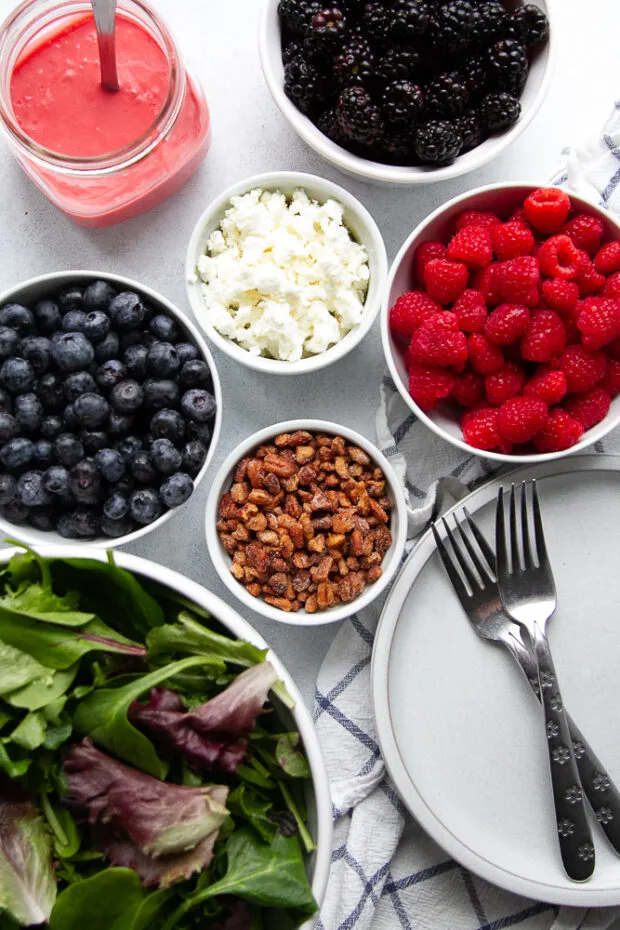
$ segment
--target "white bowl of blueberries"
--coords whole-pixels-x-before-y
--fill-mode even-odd
[[[167,520],[189,497],[204,476],[219,436],[222,409],[221,388],[214,361],[199,331],[173,304],[144,285],[117,275],[87,271],[69,271],[36,277],[0,295],[0,528],[6,536],[37,545],[75,539],[87,543],[117,546],[139,538]]]

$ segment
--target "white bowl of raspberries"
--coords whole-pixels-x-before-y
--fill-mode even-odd
[[[204,476],[217,443],[222,415],[221,388],[214,361],[200,332],[173,304],[147,286],[118,275],[89,271],[70,271],[42,275],[0,294],[0,529],[4,535],[35,545],[77,540],[84,544],[116,546],[133,541],[166,522],[187,501]]]
[[[412,411],[436,433],[460,449],[500,462],[537,462],[586,449],[620,423],[620,228],[603,209],[560,188],[515,184],[485,186],[456,198],[439,208],[414,230],[399,251],[389,274],[387,297],[381,316],[383,348],[396,388]]]

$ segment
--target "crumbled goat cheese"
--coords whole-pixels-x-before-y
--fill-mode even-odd
[[[296,190],[289,199],[281,193],[255,189],[248,193],[233,197],[219,228],[209,237],[204,255],[200,257],[197,268],[207,318],[220,334],[236,342],[250,353],[290,361],[320,353],[343,338],[362,318],[369,277],[368,257],[365,248],[353,240],[343,221],[343,207],[331,198],[322,204],[309,198],[304,190]]]

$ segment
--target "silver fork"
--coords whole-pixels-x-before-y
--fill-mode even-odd
[[[594,871],[595,853],[582,795],[582,788],[565,711],[546,633],[546,624],[555,610],[557,599],[552,571],[546,549],[536,485],[532,480],[534,535],[530,535],[526,482],[522,482],[519,531],[514,483],[510,495],[510,531],[508,539],[505,530],[503,486],[499,488],[496,512],[496,537],[497,581],[502,602],[507,613],[529,632],[538,666],[538,677],[546,727],[551,776],[561,857],[567,876],[574,881],[587,881]]]
[[[502,605],[496,578],[496,562],[494,552],[468,510],[464,506],[462,523],[453,512],[454,531],[443,517],[442,522],[449,545],[440,537],[436,523],[431,526],[439,553],[460,602],[474,630],[481,638],[501,644],[509,651],[524,674],[535,696],[540,700],[537,663],[529,637],[525,640],[520,626],[509,617]],[[591,747],[572,718],[567,714],[569,729],[583,789],[598,821],[613,848],[620,854],[620,794]]]

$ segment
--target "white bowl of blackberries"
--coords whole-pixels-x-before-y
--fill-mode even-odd
[[[5,535],[34,545],[73,539],[112,546],[130,542],[160,525],[188,500],[205,473],[217,442],[221,419],[221,387],[212,357],[199,331],[173,304],[147,287],[117,275],[80,271],[50,274],[33,279],[0,295],[0,528]]]
[[[259,48],[264,77],[278,107],[304,141],[342,171],[380,183],[412,184],[432,182],[458,176],[489,162],[524,130],[541,104],[550,83],[553,48],[549,17],[550,0],[525,3],[518,0],[374,0],[266,0],[260,25]]]

